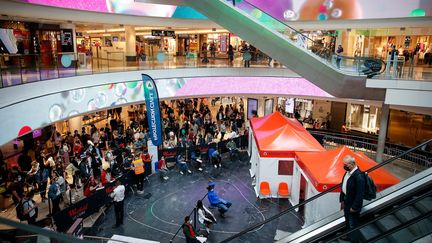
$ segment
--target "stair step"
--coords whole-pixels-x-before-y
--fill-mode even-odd
[[[370,239],[376,236],[381,234],[381,232],[379,228],[373,223],[370,223],[372,224],[367,225],[359,230],[360,232],[359,234],[361,242],[366,242]],[[389,243],[391,242],[384,238],[376,242],[383,243]]]
[[[415,203],[414,206],[422,213],[426,213],[432,211],[432,197],[427,197]]]
[[[400,220],[394,215],[389,215],[384,218],[377,221],[376,224],[378,227],[383,233],[392,229],[397,226],[401,224]],[[411,232],[411,231],[405,228],[398,231],[387,237],[392,243],[401,242],[401,243],[410,242],[414,237],[414,236]]]
[[[396,217],[402,222],[406,222],[421,215],[422,214],[416,207],[410,206],[408,206],[396,212],[395,213]],[[431,228],[431,223],[429,219],[427,219],[412,225],[407,228],[415,235],[422,235],[426,233],[428,233]]]

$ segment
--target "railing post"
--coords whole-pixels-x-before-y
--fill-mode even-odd
[[[20,84],[21,84],[25,83],[23,81],[22,66],[22,57],[21,54],[18,58],[18,59],[20,74],[21,81]]]
[[[194,210],[193,214],[194,212],[194,229],[197,230],[197,211],[195,206]]]

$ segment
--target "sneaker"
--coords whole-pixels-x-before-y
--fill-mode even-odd
[[[188,170],[188,173],[191,174],[193,172],[190,170]]]
[[[217,165],[214,165],[214,168],[217,168]]]
[[[204,171],[203,170],[201,167],[197,169],[200,171]]]
[[[164,180],[168,180],[170,178],[166,176],[167,177],[163,177]]]
[[[184,174],[181,170],[180,173],[182,176]]]
[[[139,191],[138,189],[137,193],[139,194],[143,194],[145,192],[143,191]]]

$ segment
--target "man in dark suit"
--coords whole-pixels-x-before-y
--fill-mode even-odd
[[[357,166],[354,157],[349,155],[344,158],[343,162],[346,172],[342,180],[342,188],[340,196],[340,200],[342,207],[344,211],[345,221],[347,230],[350,230],[358,226],[358,222],[360,213],[363,203],[365,184],[364,176]],[[358,239],[356,232],[353,232],[350,236],[352,242],[356,242]]]

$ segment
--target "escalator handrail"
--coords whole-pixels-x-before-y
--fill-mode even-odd
[[[316,195],[296,205],[292,206],[273,216],[263,221],[249,227],[221,241],[223,243],[228,242],[255,229],[276,219],[304,205],[333,191],[341,186],[341,183],[332,187],[327,190]],[[364,172],[369,173],[386,165],[394,161],[415,150],[419,149],[419,148],[432,142],[432,138],[404,152],[399,155],[394,157],[379,164]]]
[[[357,227],[343,233],[334,237],[327,241],[331,242],[336,240],[341,237],[349,234],[364,227],[377,221],[406,207],[412,205],[412,204],[432,195],[432,191],[430,191],[418,197],[413,198],[410,200],[392,209],[387,212],[376,217],[358,226]],[[328,234],[320,236],[320,238],[326,237],[326,236],[334,233],[338,230],[330,232]]]

